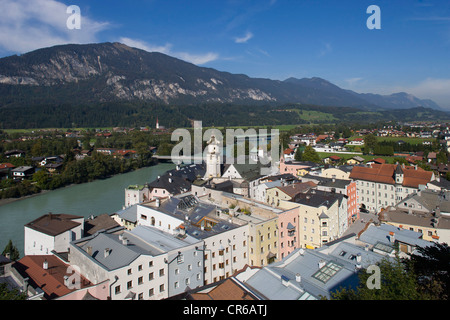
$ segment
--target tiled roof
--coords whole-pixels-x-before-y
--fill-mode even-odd
[[[248,291],[243,289],[231,279],[229,278],[219,285],[210,291],[205,293],[192,293],[191,295],[192,299],[197,300],[256,300]]]
[[[296,196],[297,194],[305,192],[312,188],[313,188],[317,185],[313,182],[309,181],[308,182],[298,183],[296,183],[281,187],[276,187],[281,191],[292,198]]]
[[[395,170],[398,168],[397,165],[391,164],[375,164],[370,167],[364,167],[356,166],[351,170],[350,178],[356,180],[362,180],[380,183],[389,184],[395,184]],[[426,171],[422,169],[409,166],[401,167],[404,175],[403,186],[417,188],[419,184],[425,185],[431,180],[432,176],[432,172]]]
[[[81,224],[72,220],[76,219],[80,219],[84,217],[79,216],[64,214],[48,214],[42,216],[24,226],[46,234],[51,236],[55,236],[80,225]]]
[[[56,257],[52,255],[41,256],[37,255],[33,256],[26,256],[19,260],[14,266],[22,276],[30,278],[30,285],[34,287],[40,287],[45,293],[45,297],[48,299],[52,299],[66,295],[76,290],[74,289],[70,289],[64,285],[64,276],[69,276],[68,271],[69,265],[64,263]],[[88,280],[81,276],[80,277],[80,287],[83,288],[93,285]],[[48,265],[48,270],[43,269],[43,264],[46,259]]]

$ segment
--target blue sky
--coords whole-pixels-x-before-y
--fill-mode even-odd
[[[401,91],[409,92],[420,98],[431,98],[444,107],[450,109],[450,1],[438,0],[339,0],[265,0],[251,1],[231,0],[227,1],[203,0],[137,0],[133,1],[103,0],[0,0],[0,8],[4,14],[0,22],[0,56],[22,53],[43,47],[67,43],[120,42],[149,51],[159,51],[199,65],[233,73],[242,73],[250,76],[283,80],[289,77],[322,77],[344,88],[360,92],[388,94]],[[81,10],[81,30],[69,30],[65,24],[69,16],[66,12],[68,5],[78,5]],[[381,30],[369,30],[365,24],[370,15],[366,11],[370,5],[378,5],[381,11]]]

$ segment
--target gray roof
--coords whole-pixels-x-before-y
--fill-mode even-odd
[[[330,298],[330,293],[342,287],[354,287],[358,284],[357,265],[356,256],[361,256],[361,267],[365,268],[380,261],[386,257],[374,252],[364,250],[364,248],[351,243],[341,242],[331,248],[327,247],[315,250],[301,249],[297,249],[283,260],[265,267],[257,272],[244,283],[257,293],[271,300],[291,300],[320,299],[321,296]],[[296,279],[297,274],[302,277],[299,283]],[[319,262],[324,262],[324,267],[319,268]]]
[[[394,236],[396,241],[397,241],[415,246],[425,247],[434,245],[434,243],[421,239],[422,235],[421,233],[417,232],[396,227],[391,225],[386,224],[382,224],[377,227],[372,225],[368,226],[370,227],[360,235],[359,240],[360,240],[371,245],[376,245],[377,243],[381,243],[389,245],[392,245],[390,238],[390,232],[394,232]]]
[[[153,227],[142,226],[138,226],[130,231],[124,230],[120,228],[104,232],[99,232],[90,237],[78,240],[73,242],[75,244],[80,243],[79,247],[87,253],[88,247],[92,247],[92,258],[108,270],[113,270],[127,266],[140,256],[142,255],[157,256],[174,250],[178,250],[184,247],[198,242],[198,240],[188,236],[181,239],[173,235]],[[105,249],[109,249],[109,255],[105,256]],[[123,244],[122,239],[127,239],[127,244]]]
[[[352,182],[351,180],[337,179],[318,176],[314,176],[309,174],[307,174],[301,178],[302,182],[308,181],[312,181],[316,183],[320,186],[323,186],[331,188],[339,189],[343,189]]]
[[[102,265],[108,270],[113,270],[127,266],[140,256],[140,252],[136,252],[136,246],[124,246],[119,239],[119,235],[108,233],[99,233],[94,236],[83,244],[81,247],[84,251],[88,252],[88,247],[92,247],[92,258]],[[110,253],[106,258],[104,254],[105,249],[109,249]]]
[[[116,213],[120,218],[130,222],[135,223],[137,222],[137,204],[134,205],[119,211]]]
[[[187,234],[197,239],[201,239],[239,227],[240,226],[222,219],[218,219],[216,213],[217,209],[216,205],[212,205],[201,202],[195,196],[189,195],[174,197],[166,199],[161,203],[160,207],[150,207],[153,209],[185,221],[184,225]],[[199,224],[200,220],[205,217],[215,220],[217,223],[211,228],[202,230]]]
[[[329,208],[337,201],[339,201],[339,206],[343,199],[348,196],[337,193],[318,190],[312,189],[305,193],[300,193],[295,196],[291,201],[297,203],[306,205],[318,208],[322,206]]]

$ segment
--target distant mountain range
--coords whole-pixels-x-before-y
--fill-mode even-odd
[[[83,45],[64,45],[41,49],[18,56],[12,56],[0,59],[0,108],[23,107],[37,105],[85,104],[115,102],[151,102],[168,105],[197,105],[210,103],[270,105],[281,105],[291,103],[325,106],[362,108],[371,111],[390,109],[406,109],[420,107],[440,110],[439,106],[431,100],[423,100],[406,93],[398,93],[390,95],[362,94],[340,88],[326,80],[319,78],[302,79],[290,78],[283,81],[248,77],[241,74],[232,74],[194,65],[161,53],[148,52],[118,43],[102,43]]]

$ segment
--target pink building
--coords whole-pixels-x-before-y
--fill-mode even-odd
[[[278,223],[279,247],[278,245],[280,259],[282,259],[288,255],[292,252],[297,248],[299,248],[299,208],[291,209],[278,214]]]

